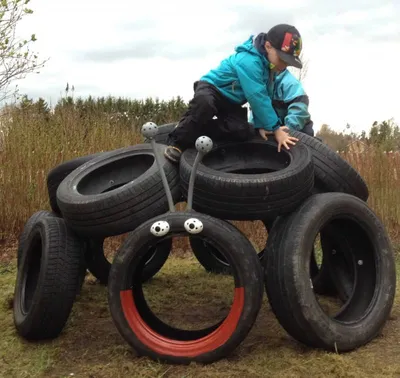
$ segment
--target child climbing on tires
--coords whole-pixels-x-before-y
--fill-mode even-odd
[[[218,67],[211,70],[194,83],[194,96],[189,103],[188,109],[179,122],[177,126],[169,135],[164,154],[166,158],[175,163],[179,162],[181,154],[185,149],[193,147],[196,139],[205,134],[215,141],[245,141],[255,135],[255,129],[266,140],[269,134],[274,134],[280,152],[283,145],[287,150],[299,140],[289,135],[288,130],[293,129],[313,135],[312,124],[308,110],[308,98],[299,81],[287,70],[288,65],[302,69],[302,63],[299,57],[302,47],[302,41],[299,31],[293,26],[286,24],[280,24],[273,27],[266,33],[260,33],[256,37],[252,36],[236,48],[234,53],[222,61]],[[243,105],[247,103],[251,106],[251,114],[249,120],[247,110]]]

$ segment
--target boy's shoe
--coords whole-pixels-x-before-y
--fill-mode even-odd
[[[164,156],[169,160],[174,163],[179,163],[179,162],[182,152],[178,147],[174,146],[168,146],[164,151]]]

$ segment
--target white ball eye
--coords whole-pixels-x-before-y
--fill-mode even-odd
[[[152,225],[150,230],[152,234],[158,237],[164,236],[168,233],[170,229],[170,225],[165,221],[159,221],[157,222],[156,222]]]
[[[201,152],[206,153],[210,152],[213,146],[213,143],[211,139],[207,136],[201,136],[196,140],[195,145],[197,151]]]
[[[187,220],[186,220],[184,224],[185,229],[188,233],[192,234],[196,234],[200,233],[203,229],[203,223],[199,220],[195,218],[191,218]]]
[[[147,138],[151,138],[157,135],[158,131],[159,131],[157,125],[153,122],[146,122],[142,127],[142,135]]]

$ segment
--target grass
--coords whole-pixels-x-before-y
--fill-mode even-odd
[[[188,366],[162,364],[137,355],[121,337],[113,324],[107,302],[107,288],[97,283],[92,276],[88,275],[63,333],[56,339],[49,342],[29,343],[19,338],[14,328],[11,308],[16,271],[15,261],[3,261],[0,266],[0,326],[3,334],[0,340],[0,377],[82,377],[93,378],[130,376],[135,377],[263,377],[267,376],[282,377],[398,377],[400,373],[400,294],[397,295],[392,315],[380,336],[367,345],[353,352],[340,355],[312,349],[299,344],[287,334],[279,324],[270,309],[265,294],[263,305],[254,328],[241,345],[228,357],[210,365],[192,364]],[[207,274],[191,253],[185,255],[173,254],[159,273],[146,285],[145,294],[154,312],[170,324],[183,327],[192,324],[202,326],[210,324],[225,314],[231,302],[233,281],[231,277]],[[8,255],[15,249],[15,245],[8,245]]]

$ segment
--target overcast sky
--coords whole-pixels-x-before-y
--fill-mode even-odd
[[[121,96],[135,98],[156,97],[167,100],[180,94],[187,102],[192,96],[193,82],[231,53],[236,45],[242,43],[252,34],[264,32],[277,23],[290,23],[296,26],[302,35],[305,56],[309,62],[304,85],[310,99],[310,110],[317,130],[323,122],[340,131],[350,122],[355,132],[369,128],[373,122],[393,118],[400,123],[400,101],[399,97],[400,79],[397,68],[400,63],[400,0],[288,0],[275,2],[262,0],[203,0],[199,1],[175,0],[149,0],[137,2],[130,0],[71,0],[67,1],[31,0],[30,6],[35,12],[26,18],[19,30],[21,35],[35,33],[38,39],[33,46],[42,58],[51,58],[39,75],[32,74],[19,83],[20,91],[34,98],[41,96],[54,104],[63,93],[67,82],[75,87],[75,96]]]

